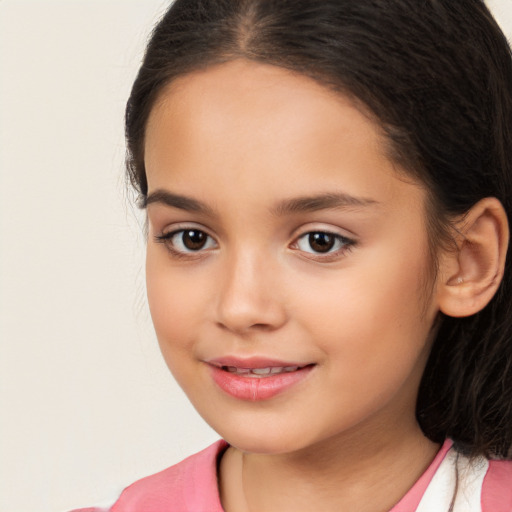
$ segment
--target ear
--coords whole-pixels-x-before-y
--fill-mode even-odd
[[[469,316],[478,312],[486,306],[495,294],[503,277],[505,262],[509,240],[509,230],[506,212],[497,198],[485,198],[474,205],[454,227],[456,248],[444,251],[440,256],[437,289],[440,310],[448,316],[459,317]]]

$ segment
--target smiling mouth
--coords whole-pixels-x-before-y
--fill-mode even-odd
[[[227,361],[225,360],[209,361],[211,375],[217,386],[227,394],[237,399],[252,401],[266,400],[272,398],[297,385],[307,377],[316,365],[312,364],[301,365],[293,364],[282,364],[276,365],[276,361],[237,361],[233,359]]]
[[[227,394],[237,399],[252,401],[268,400],[292,388],[307,378],[317,364],[283,359],[270,358],[265,356],[241,357],[227,355],[205,361],[209,367],[211,376],[218,387]]]

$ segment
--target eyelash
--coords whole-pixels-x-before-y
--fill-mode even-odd
[[[313,230],[299,235],[289,247],[293,249],[309,255],[303,257],[319,261],[329,261],[341,256],[354,248],[356,241],[336,233],[331,232],[327,230]],[[196,228],[181,228],[168,233],[164,233],[155,236],[155,242],[164,244],[173,257],[180,259],[191,259],[201,257],[203,252],[212,248],[211,241],[216,245],[216,243],[213,238],[203,230]],[[183,237],[186,232],[199,234],[206,236],[205,244],[196,250],[188,248],[188,250],[178,250],[173,240],[176,236],[181,234],[181,239],[180,243],[183,244]],[[320,235],[331,239],[333,246],[328,248],[325,252],[310,250],[300,249],[300,241],[309,239],[311,244],[311,236]],[[332,251],[332,247],[338,246],[336,250]]]

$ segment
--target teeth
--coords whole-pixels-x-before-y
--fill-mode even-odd
[[[266,368],[255,368],[251,370],[251,372],[257,375],[267,375],[271,373],[272,369],[273,368],[268,367]]]
[[[228,372],[233,373],[241,373],[239,374],[245,373],[249,373],[251,369],[233,367],[229,366],[230,367],[224,367]]]
[[[301,367],[297,366],[279,367],[253,368],[241,368],[230,366],[223,366],[222,368],[227,372],[236,374],[240,375],[255,376],[264,376],[277,374],[285,372],[292,372],[297,370]]]

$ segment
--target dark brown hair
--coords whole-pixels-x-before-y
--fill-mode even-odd
[[[512,219],[512,64],[509,44],[482,0],[176,0],[155,28],[126,109],[127,172],[144,205],[147,189],[144,161],[144,133],[149,114],[164,86],[180,75],[239,58],[280,66],[311,77],[324,85],[358,100],[370,111],[384,131],[394,159],[404,170],[425,183],[431,197],[431,230],[439,243],[451,217],[464,214],[480,199],[491,196],[499,199]],[[467,318],[443,317],[419,390],[416,415],[426,435],[436,442],[451,437],[459,450],[473,455],[510,456],[512,441],[512,270],[509,257],[499,291],[484,311]]]

